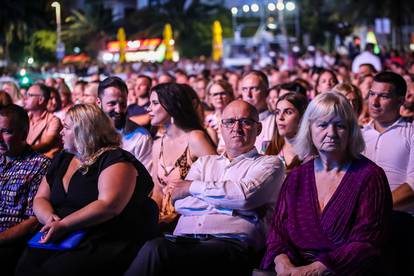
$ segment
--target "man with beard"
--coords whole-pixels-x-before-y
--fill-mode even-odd
[[[127,100],[128,90],[124,81],[117,77],[109,77],[99,83],[98,92],[98,96],[97,103],[101,108],[113,121],[116,128],[122,136],[122,148],[130,152],[146,167],[148,171],[151,171],[152,161],[151,155],[152,147],[152,139],[148,131],[144,128],[127,119]]]
[[[0,107],[0,215],[0,266],[2,275],[13,275],[14,268],[18,259],[26,245],[28,239],[35,229],[38,223],[32,208],[33,199],[36,193],[43,176],[45,175],[50,162],[48,158],[36,152],[27,144],[26,139],[29,132],[29,118],[27,113],[22,107],[12,104],[5,107]]]

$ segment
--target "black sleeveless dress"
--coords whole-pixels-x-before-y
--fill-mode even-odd
[[[80,170],[76,171],[70,180],[67,193],[64,190],[62,180],[71,161],[74,156],[66,152],[62,152],[55,157],[46,176],[51,190],[50,200],[55,212],[61,219],[98,199],[98,177],[104,169],[114,164],[121,162],[132,163],[139,173],[137,179],[130,179],[136,182],[135,190],[128,204],[120,214],[114,218],[98,225],[85,229],[87,234],[76,249],[65,251],[56,251],[31,248],[27,248],[20,260],[16,275],[82,275],[102,273],[106,275],[122,275],[134,258],[143,243],[156,235],[153,225],[157,223],[158,212],[148,210],[148,204],[151,200],[148,196],[154,186],[151,177],[143,165],[130,153],[121,149],[115,149],[103,153],[94,164],[89,167],[87,173],[83,175]]]

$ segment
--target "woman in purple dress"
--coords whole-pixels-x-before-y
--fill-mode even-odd
[[[277,275],[323,275],[332,273],[338,275],[365,275],[376,274],[381,268],[380,262],[381,250],[385,241],[392,209],[391,194],[384,171],[377,165],[360,154],[365,146],[357,121],[351,106],[343,95],[333,92],[328,92],[319,95],[311,102],[304,115],[295,143],[296,151],[301,159],[314,157],[310,160],[292,171],[288,176],[281,190],[267,242],[267,250],[261,265],[263,269],[276,271]]]

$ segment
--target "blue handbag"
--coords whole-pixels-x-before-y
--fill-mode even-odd
[[[28,246],[31,247],[44,249],[55,250],[67,250],[76,248],[80,243],[84,236],[85,236],[86,232],[82,230],[78,230],[68,235],[62,240],[60,242],[54,243],[56,242],[50,243],[40,243],[40,241],[44,233],[40,232],[40,231],[35,234],[28,242]]]

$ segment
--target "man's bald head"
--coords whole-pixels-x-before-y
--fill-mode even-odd
[[[244,110],[248,111],[250,115],[249,118],[250,118],[256,121],[259,121],[259,117],[257,109],[254,106],[247,102],[242,100],[235,100],[226,106],[227,107],[223,110],[223,114],[222,117],[225,118],[226,118],[226,113],[234,113],[234,111],[237,111]]]
[[[259,121],[258,111],[253,105],[241,100],[235,100],[228,105],[223,111],[221,125],[221,132],[225,144],[225,148],[228,158],[233,159],[240,155],[251,151],[254,147],[256,137],[260,134],[262,127],[261,123]]]

